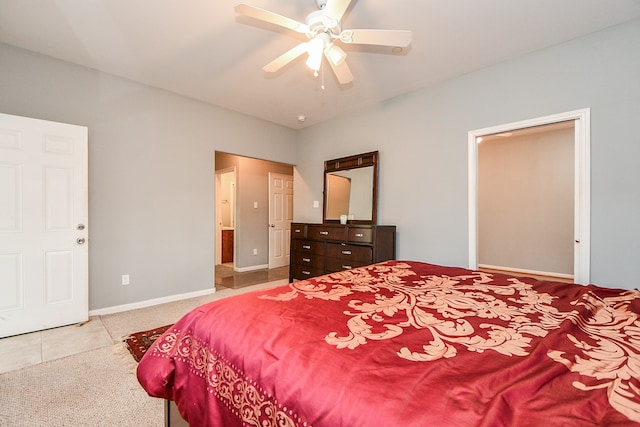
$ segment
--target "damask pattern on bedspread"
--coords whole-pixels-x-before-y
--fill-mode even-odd
[[[399,263],[391,266],[379,265],[367,269],[353,270],[334,274],[322,282],[301,281],[290,284],[291,291],[277,296],[264,295],[259,298],[287,301],[299,296],[337,301],[348,298],[347,324],[349,334],[343,337],[333,330],[326,335],[326,342],[340,348],[352,349],[371,340],[382,340],[400,336],[406,328],[427,329],[432,339],[422,344],[422,351],[413,351],[407,347],[398,348],[398,356],[413,361],[429,361],[457,356],[458,349],[477,352],[492,350],[507,356],[526,356],[533,337],[543,338],[552,330],[559,329],[563,322],[570,321],[584,334],[583,339],[567,332],[566,339],[574,347],[562,350],[549,350],[547,356],[586,378],[572,382],[573,386],[583,390],[607,387],[610,405],[631,419],[640,423],[640,321],[638,312],[630,309],[631,302],[639,305],[640,293],[636,290],[601,299],[591,291],[586,293],[570,304],[579,309],[563,312],[553,306],[554,296],[534,290],[532,285],[517,278],[509,278],[507,286],[493,286],[493,275],[481,271],[459,276],[430,276],[415,278],[408,286],[405,279],[417,275],[408,263]],[[358,299],[348,299],[355,292],[374,294],[374,303],[365,303]]]
[[[388,261],[208,304],[187,315],[154,344],[139,366],[138,376],[151,394],[171,399],[182,393],[181,411],[195,405],[216,405],[186,384],[192,375],[202,379],[202,390],[214,397],[220,407],[205,411],[229,422],[226,412],[246,425],[275,426],[331,425],[337,421],[346,425],[370,425],[373,407],[376,419],[407,425],[449,423],[482,426],[483,420],[499,417],[493,425],[514,425],[530,420],[568,415],[564,423],[601,416],[605,420],[640,422],[640,291],[610,290],[592,286],[568,285],[406,261]],[[387,413],[380,404],[396,395],[379,396],[381,386],[368,381],[382,376],[385,387],[413,389],[417,396],[401,395],[397,401],[408,408],[402,413],[391,407]],[[496,388],[495,374],[515,383]],[[357,405],[339,399],[343,392],[330,385],[340,386]],[[463,371],[464,384],[457,383],[450,374]],[[566,402],[544,395],[546,389],[563,396]],[[193,416],[196,423],[206,424],[198,410]],[[354,371],[348,368],[354,359],[363,364]],[[426,399],[433,406],[420,413]],[[470,365],[484,367],[477,375]],[[322,377],[330,388],[322,389]],[[608,406],[612,413],[600,413]]]

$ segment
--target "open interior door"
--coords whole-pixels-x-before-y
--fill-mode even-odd
[[[269,269],[290,265],[290,241],[291,225],[293,218],[293,176],[274,173],[269,173]]]

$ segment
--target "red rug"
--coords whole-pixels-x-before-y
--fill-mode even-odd
[[[139,362],[150,347],[166,330],[173,325],[167,325],[147,331],[137,332],[130,335],[126,338],[124,340],[129,351],[135,360]]]

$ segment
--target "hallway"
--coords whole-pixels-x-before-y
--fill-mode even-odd
[[[244,272],[235,272],[231,264],[224,264],[216,265],[215,270],[215,284],[216,290],[221,290],[227,288],[236,289],[255,284],[275,281],[284,279],[288,281],[289,273],[289,266],[286,266],[273,269],[266,269]]]

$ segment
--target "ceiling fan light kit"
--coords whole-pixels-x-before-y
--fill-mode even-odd
[[[325,49],[324,53],[327,59],[332,65],[337,66],[344,62],[346,58],[346,54],[343,49],[336,45],[332,43]]]
[[[309,68],[317,72],[320,68],[322,60],[322,56],[325,49],[324,47],[327,42],[328,36],[324,33],[320,33],[308,42],[308,58],[306,64]]]
[[[265,72],[275,72],[305,53],[309,54],[306,65],[313,70],[316,76],[325,57],[340,84],[347,84],[353,81],[353,76],[346,62],[346,52],[333,42],[338,41],[345,44],[355,44],[388,46],[401,49],[410,45],[412,38],[412,31],[400,30],[356,29],[342,29],[342,18],[352,0],[314,0],[319,10],[309,13],[303,23],[276,13],[245,4],[240,4],[235,7],[236,13],[280,26],[306,35],[310,41],[301,43],[294,47],[263,67]]]

